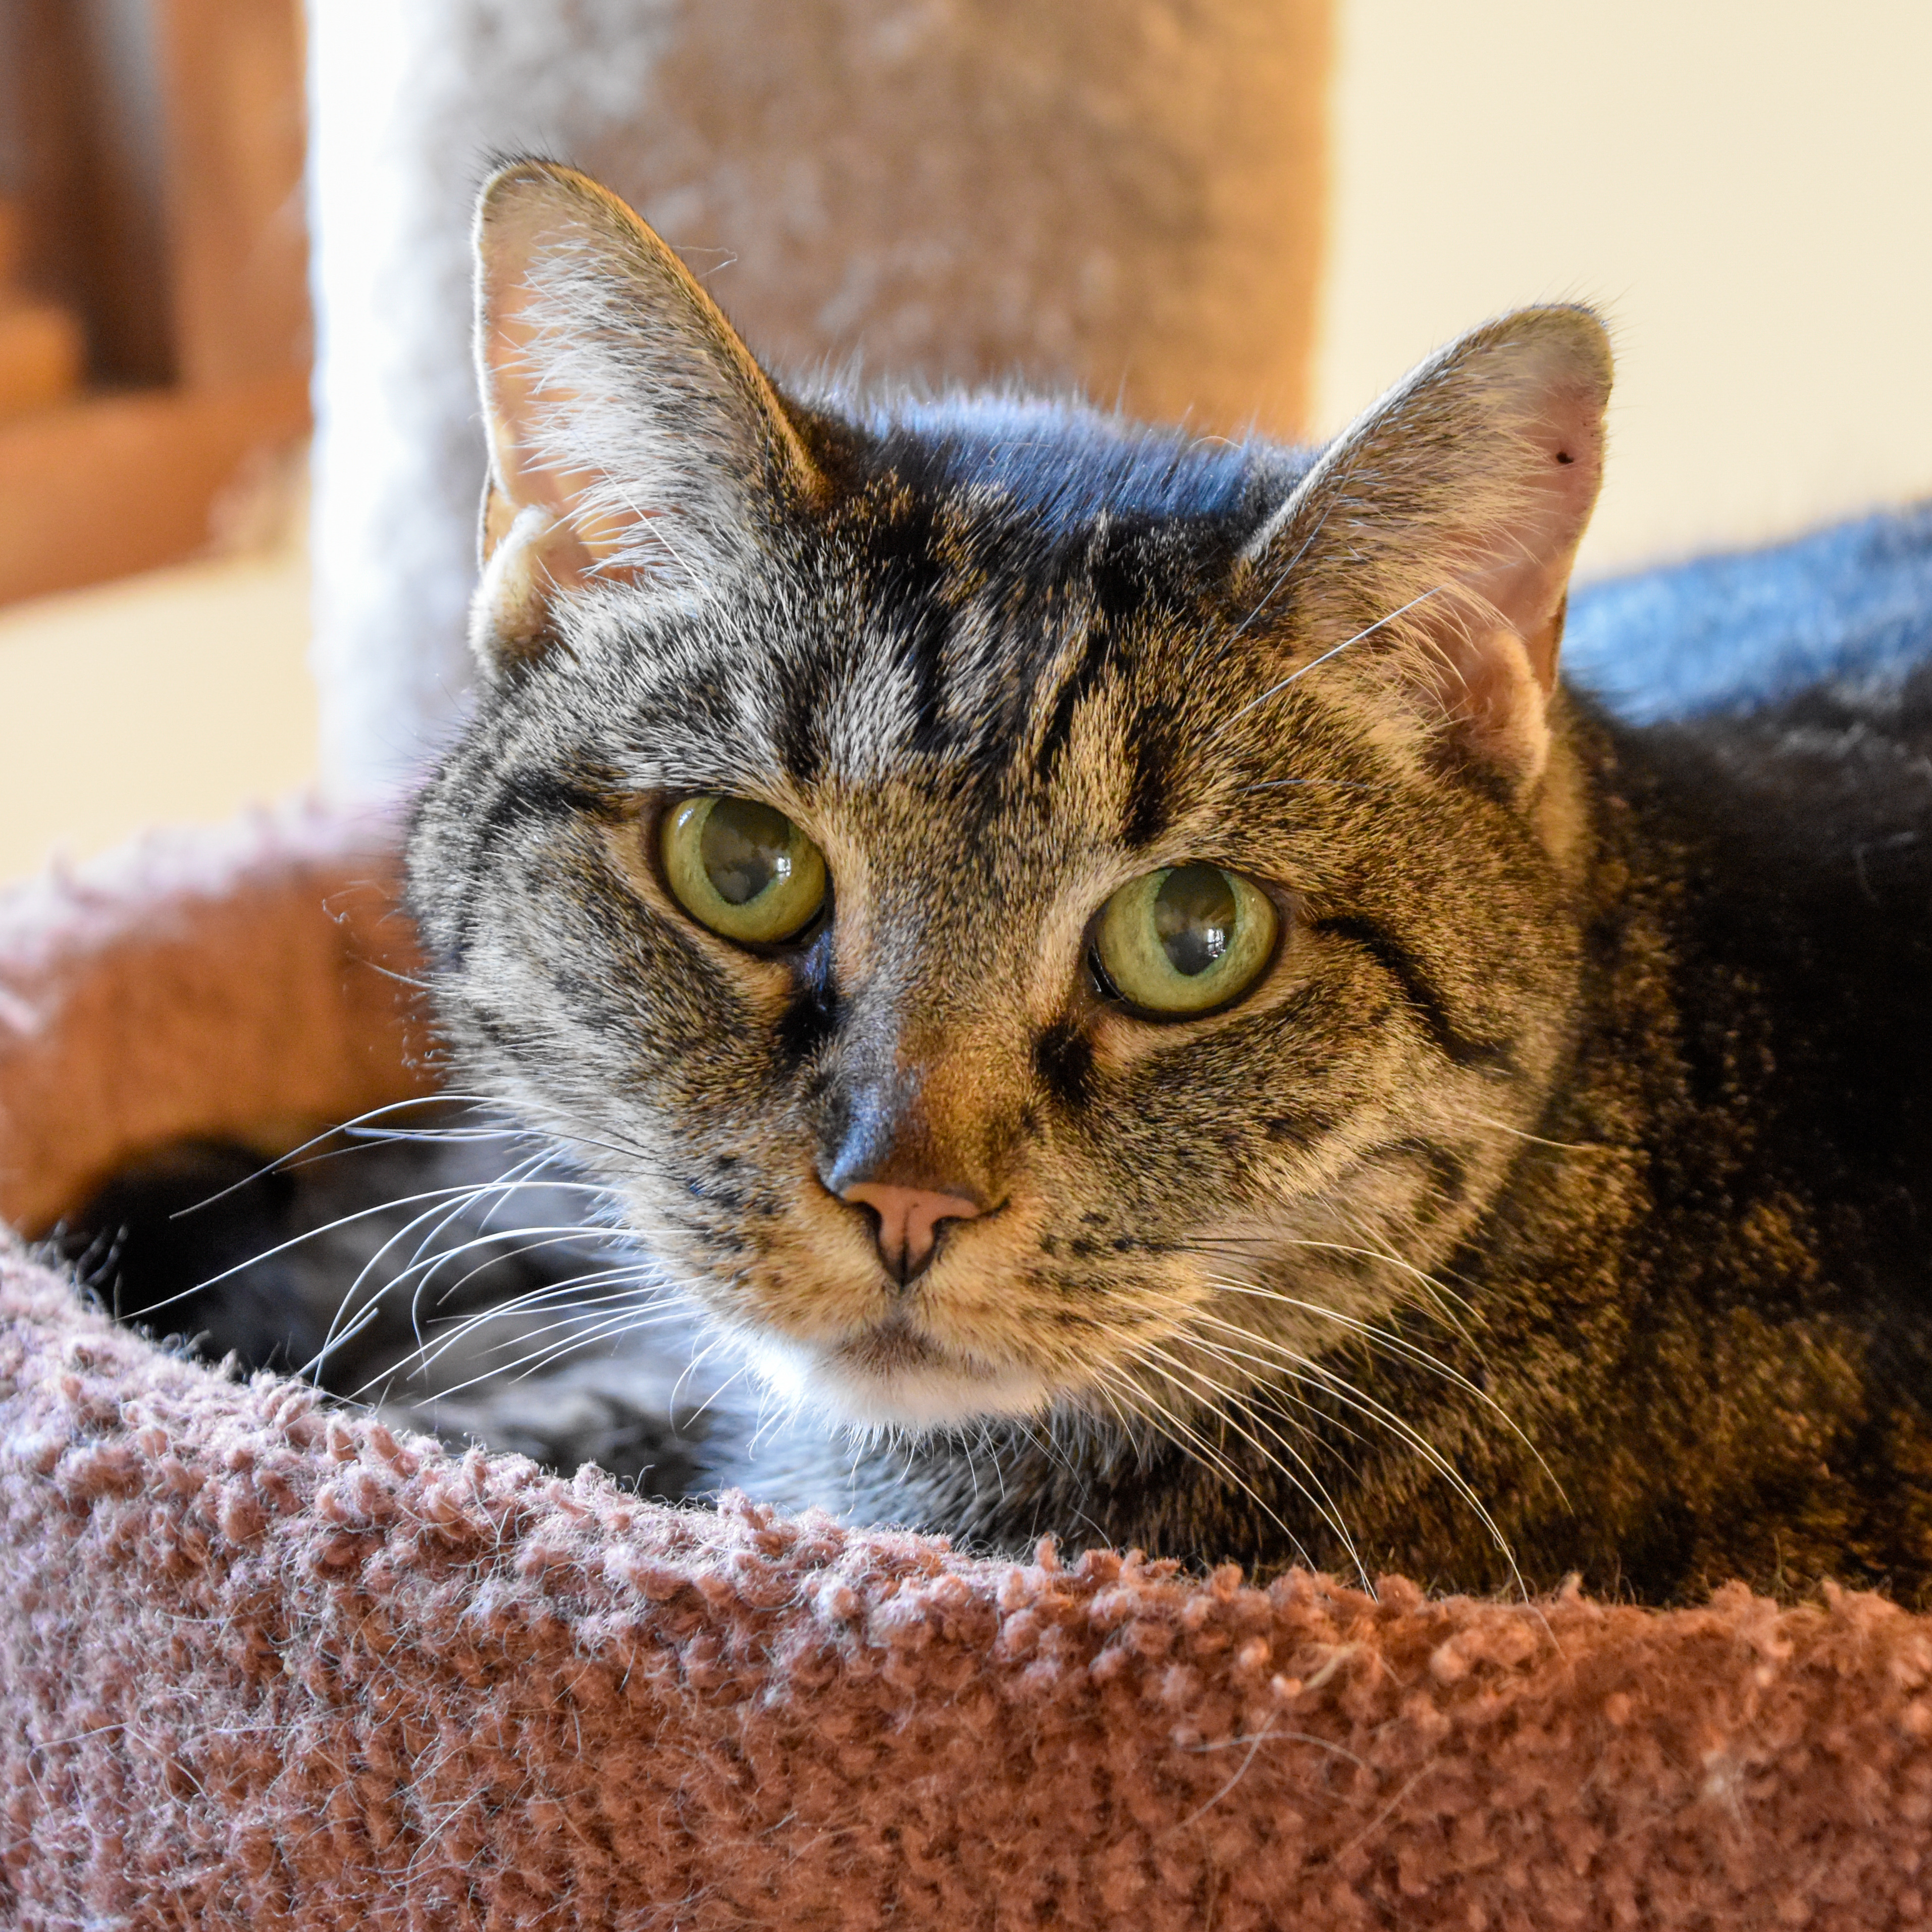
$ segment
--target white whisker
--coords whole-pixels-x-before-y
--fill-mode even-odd
[[[1196,1378],[1204,1384],[1218,1418],[1232,1427],[1310,1503],[1337,1538],[1354,1566],[1366,1580],[1366,1570],[1346,1525],[1327,1490],[1300,1450],[1248,1408],[1246,1412],[1257,1427],[1264,1429],[1306,1475],[1306,1482],[1234,1418],[1235,1408],[1241,1403],[1244,1392],[1227,1388],[1204,1372],[1179,1361],[1156,1346],[1144,1346],[1135,1352],[1132,1360],[1148,1362],[1162,1373],[1161,1365]],[[1177,1388],[1186,1386],[1169,1375]]]
[[[1510,1546],[1487,1508],[1468,1480],[1422,1433],[1396,1412],[1343,1377],[1325,1361],[1294,1350],[1270,1336],[1248,1333],[1246,1339],[1294,1366],[1358,1414],[1391,1430],[1451,1484],[1480,1520],[1522,1586]],[[1453,1369],[1404,1344],[1406,1358],[1458,1384],[1491,1409],[1531,1451],[1554,1483],[1556,1479],[1526,1434],[1494,1400]],[[1398,1342],[1334,1311],[1318,1310],[1356,1330],[1390,1342]],[[1216,1281],[1214,1285],[1240,1292],[1246,1285],[1229,1281]]]
[[[1301,1561],[1311,1569],[1318,1567],[1298,1534],[1228,1459],[1208,1442],[1192,1425],[1168,1408],[1153,1404],[1144,1411],[1146,1421],[1252,1503],[1285,1536]],[[1154,1374],[1191,1396],[1197,1394],[1155,1362],[1145,1364]],[[1123,1385],[1137,1394],[1130,1380]]]
[[[1314,670],[1396,620],[1420,604],[1440,594],[1448,586],[1438,584],[1328,650],[1261,693],[1228,718],[1214,735],[1211,742],[1217,740],[1240,720]]]

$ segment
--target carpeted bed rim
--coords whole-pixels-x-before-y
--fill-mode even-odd
[[[1255,1588],[1231,1568],[1196,1577],[1120,1552],[1016,1563],[967,1557],[936,1539],[782,1516],[746,1502],[682,1511],[640,1502],[592,1470],[563,1481],[524,1462],[403,1438],[285,1380],[224,1377],[116,1328],[20,1242],[0,1250],[0,1916],[24,1926],[1109,1924],[1326,1927],[1908,1925],[1932,1913],[1932,1621],[1850,1592],[1784,1607],[1733,1587],[1700,1608],[1654,1612],[1564,1595],[1531,1604],[1432,1598],[1400,1579],[1366,1593],[1298,1573]],[[0,1198],[30,1233],[112,1160],[170,1133],[344,1115],[423,1090],[423,1044],[406,1031],[407,934],[388,904],[383,828],[295,807],[216,832],[154,838],[102,866],[0,898]]]

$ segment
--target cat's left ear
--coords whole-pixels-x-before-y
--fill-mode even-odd
[[[1244,554],[1242,594],[1294,603],[1316,652],[1358,651],[1436,721],[1454,748],[1520,788],[1534,781],[1548,754],[1546,704],[1555,682],[1570,569],[1600,488],[1612,362],[1604,327],[1589,310],[1565,307],[1522,310],[1472,332],[1419,368],[1328,448]]]
[[[820,479],[782,402],[740,338],[668,246],[621,200],[576,170],[528,160],[502,167],[482,188],[476,216],[476,355],[490,458],[480,532],[483,574],[472,609],[472,642],[488,669],[542,654],[554,639],[556,599],[600,582],[627,581],[688,602],[712,597],[752,568],[776,520],[820,492]]]

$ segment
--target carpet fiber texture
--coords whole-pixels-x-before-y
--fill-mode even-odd
[[[48,1932],[365,1928],[1108,1927],[1250,1928],[1892,1928],[1932,1920],[1932,1622],[1862,1594],[1786,1607],[1732,1588],[1701,1608],[1654,1612],[1564,1596],[1532,1604],[1435,1599],[1398,1579],[1368,1595],[1303,1574],[1250,1588],[1233,1570],[1195,1578],[1117,1552],[1022,1564],[969,1558],[938,1540],[734,1506],[682,1513],[640,1502],[592,1470],[566,1484],[515,1456],[459,1456],[340,1411],[288,1381],[226,1379],[114,1327],[0,1228],[0,1924]],[[86,872],[0,896],[0,1216],[34,1234],[129,1154],[174,1135],[258,1131],[267,1144],[425,1090],[430,1069],[408,1022],[409,932],[394,913],[381,830],[298,808],[212,833],[163,836]],[[1804,633],[1841,674],[1890,675],[1906,644],[1924,546],[1923,512],[1808,540],[1766,561],[1810,584],[1845,560],[1865,600],[1835,631]],[[1749,684],[1749,652],[1710,647],[1732,564],[1627,587],[1648,662],[1712,681],[1673,700],[1691,710]]]
[[[1932,1624],[1864,1595],[1792,1610],[1731,1590],[1703,1609],[1658,1614],[1564,1597],[1531,1606],[1430,1600],[1398,1580],[1372,1598],[1301,1574],[1249,1588],[1233,1570],[1197,1580],[1113,1554],[1024,1564],[964,1559],[937,1540],[776,1517],[749,1505],[686,1514],[638,1503],[592,1472],[566,1484],[514,1458],[460,1457],[320,1408],[305,1390],[266,1376],[245,1387],[168,1357],[80,1307],[69,1286],[13,1250],[0,1258],[0,1561],[8,1580],[0,1631],[0,1894],[8,1923],[34,1928],[996,1926],[1879,1928],[1922,1923],[1932,1886]]]

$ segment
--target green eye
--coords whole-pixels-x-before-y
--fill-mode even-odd
[[[671,890],[683,907],[701,923],[728,938],[752,944],[774,943],[795,936],[814,920],[826,898],[826,870],[820,851],[784,814],[760,802],[728,796],[708,795],[685,800],[666,817],[662,837],[662,860]]]
[[[1102,910],[1094,943],[1098,962],[1106,979],[1124,999],[1151,1012],[1179,1015],[1200,1012],[1227,1003],[1248,988],[1266,965],[1274,949],[1279,922],[1274,906],[1264,895],[1238,875],[1210,865],[1196,863],[1147,874],[1116,892]]]

